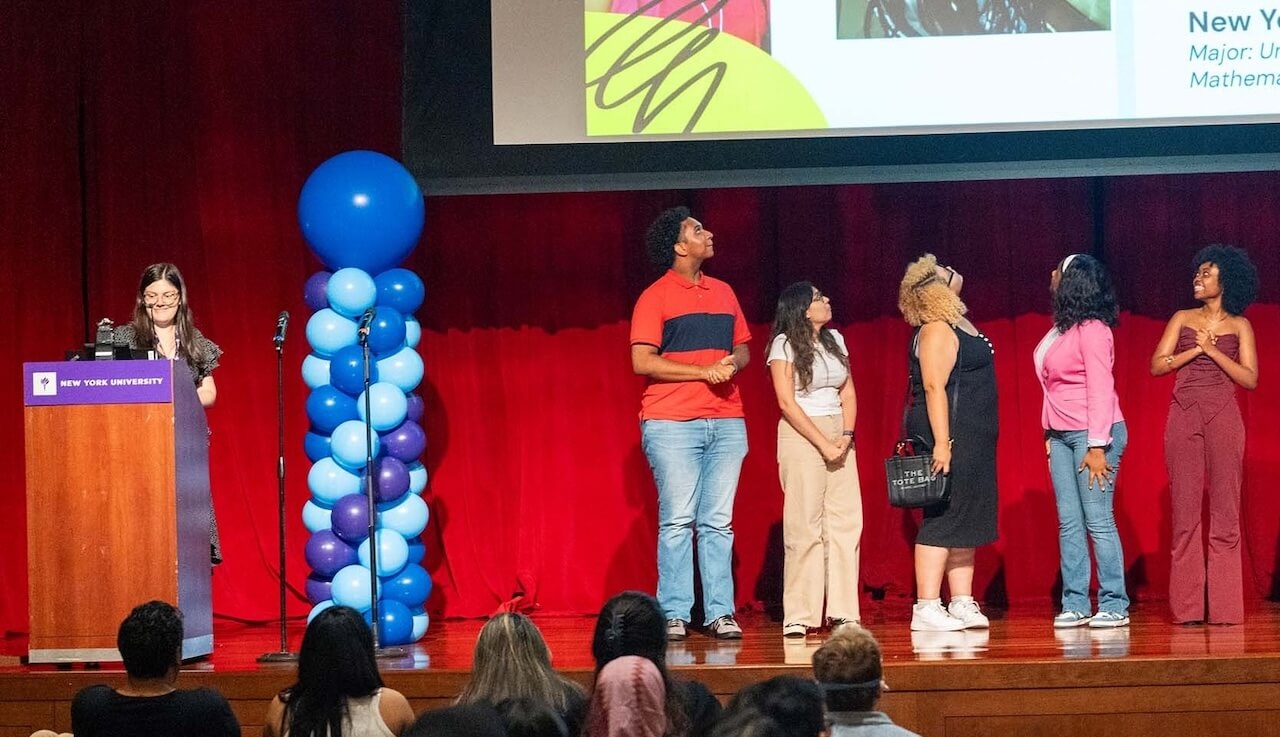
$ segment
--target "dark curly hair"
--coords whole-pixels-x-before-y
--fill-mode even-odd
[[[675,259],[674,245],[681,240],[683,222],[691,216],[688,207],[678,206],[663,211],[648,227],[645,238],[647,255],[651,263],[657,268],[666,269],[671,267]]]
[[[1100,261],[1086,254],[1076,254],[1065,269],[1059,264],[1060,279],[1058,287],[1053,296],[1053,318],[1055,327],[1064,333],[1069,328],[1089,320],[1098,320],[1109,326],[1115,326],[1118,316],[1118,307],[1113,286],[1107,269]]]
[[[647,593],[636,591],[625,591],[612,597],[604,606],[598,616],[592,642],[592,652],[596,666],[595,673],[597,677],[606,664],[621,656],[638,656],[651,661],[661,674],[666,688],[666,714],[668,722],[667,735],[686,735],[691,727],[685,712],[683,689],[674,687],[666,662],[667,639],[666,634],[666,616],[656,599]]]
[[[121,654],[126,671],[132,678],[162,678],[179,663],[184,631],[182,614],[176,607],[163,601],[153,600],[134,608],[118,627],[117,647]]]
[[[1201,249],[1194,258],[1192,263],[1193,273],[1204,263],[1211,263],[1219,268],[1219,281],[1221,286],[1223,308],[1232,315],[1241,315],[1257,298],[1259,283],[1258,272],[1245,250],[1234,246],[1222,244],[1212,244]]]
[[[800,281],[785,287],[779,298],[770,343],[779,335],[785,335],[792,352],[794,371],[801,389],[807,389],[813,381],[813,365],[816,352],[813,337],[813,324],[805,314],[813,302],[816,290],[810,282]],[[848,357],[841,349],[831,331],[824,326],[819,331],[818,340],[830,355],[834,357],[848,370],[849,366]]]

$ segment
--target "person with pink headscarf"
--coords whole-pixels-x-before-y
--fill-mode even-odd
[[[613,659],[601,669],[594,687],[586,720],[585,737],[663,737],[668,723],[665,710],[666,694],[664,679],[654,663],[640,656],[629,655]]]

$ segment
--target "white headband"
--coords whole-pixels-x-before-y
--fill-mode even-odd
[[[1074,253],[1063,259],[1059,268],[1059,272],[1061,273],[1065,272],[1074,259],[1079,255]]]

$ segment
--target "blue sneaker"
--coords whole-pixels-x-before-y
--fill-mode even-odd
[[[1113,628],[1126,626],[1130,624],[1130,618],[1126,613],[1103,611],[1094,616],[1089,623],[1090,628]]]
[[[1067,610],[1054,617],[1053,624],[1055,629],[1073,628],[1082,626],[1089,625],[1093,617],[1086,613]]]

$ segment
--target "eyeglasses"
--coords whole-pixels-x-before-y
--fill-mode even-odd
[[[166,305],[176,303],[179,297],[179,291],[169,291],[160,294],[148,293],[143,293],[143,303],[148,306]]]

